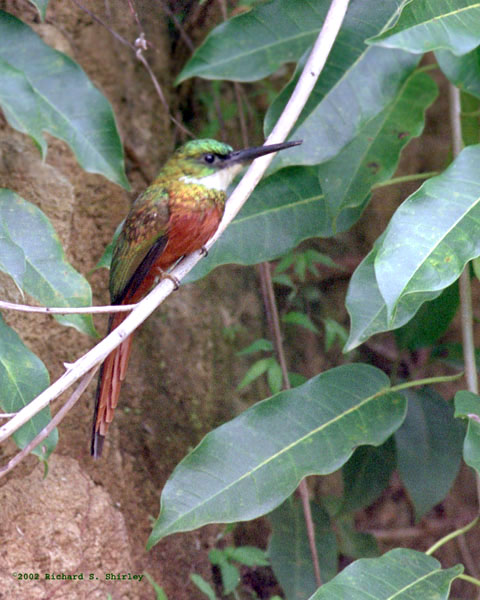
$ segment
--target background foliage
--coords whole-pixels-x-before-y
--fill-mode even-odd
[[[463,565],[443,566],[426,552],[397,548],[379,557],[375,539],[354,529],[354,513],[377,500],[396,469],[407,490],[418,520],[446,497],[463,460],[478,473],[480,443],[478,433],[479,398],[472,391],[458,390],[453,410],[450,390],[442,397],[429,386],[406,392],[407,386],[422,385],[411,372],[401,374],[398,362],[382,369],[360,361],[360,347],[378,333],[395,331],[398,351],[425,349],[429,361],[440,355],[437,348],[458,307],[457,280],[468,263],[480,256],[477,231],[480,190],[478,128],[480,9],[474,0],[352,2],[337,40],[314,91],[290,136],[304,143],[288,153],[279,154],[264,181],[215,247],[190,275],[190,282],[205,276],[219,265],[230,263],[246,265],[280,259],[276,279],[279,290],[287,290],[285,327],[306,328],[316,335],[326,325],[315,311],[321,293],[314,281],[320,264],[336,265],[318,252],[310,255],[318,238],[336,238],[353,228],[372,199],[372,191],[390,183],[406,144],[423,133],[425,112],[438,96],[437,81],[459,87],[471,122],[463,121],[467,147],[440,172],[431,177],[397,207],[388,225],[353,272],[345,301],[351,319],[348,339],[343,338],[348,362],[308,378],[292,372],[293,389],[280,391],[279,367],[268,343],[256,344],[249,352],[267,352],[246,383],[266,372],[272,394],[209,434],[177,466],[162,492],[160,512],[148,542],[151,548],[165,535],[191,530],[207,523],[233,523],[271,513],[272,536],[269,548],[271,564],[287,598],[372,598],[448,597],[453,580],[462,577]],[[111,108],[75,62],[41,42],[31,28],[6,12],[0,12],[0,105],[11,126],[32,137],[43,156],[48,148],[43,131],[67,141],[82,167],[127,187],[120,140]],[[260,4],[216,27],[177,76],[178,84],[193,77],[254,83],[295,62],[290,80],[269,105],[263,127],[267,135],[288,99],[330,4],[325,0],[306,3],[274,0]],[[0,193],[0,267],[23,291],[46,305],[73,306],[92,304],[88,283],[66,262],[57,237],[43,213],[6,188]],[[45,368],[11,329],[2,324],[2,407],[10,413],[25,405],[48,383]],[[322,549],[320,564],[324,583],[317,591],[305,532],[293,491],[306,475],[328,475],[342,469],[342,495],[312,499],[312,512]],[[222,571],[223,588],[234,594],[236,575],[230,564],[240,557],[232,554],[211,559]],[[46,423],[39,417],[19,432],[17,443],[23,447]],[[91,319],[63,318],[63,323],[94,335]],[[328,322],[332,340],[342,339],[344,324]],[[45,459],[56,444],[56,433],[39,454]],[[352,563],[336,575],[339,558]],[[43,15],[48,3],[34,2]],[[36,386],[19,385],[34,379]]]

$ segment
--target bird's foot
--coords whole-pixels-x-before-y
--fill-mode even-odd
[[[208,255],[208,251],[206,247],[204,246],[203,245],[200,249],[200,252],[203,257],[209,256]]]
[[[161,277],[161,279],[168,279],[173,283],[174,287],[174,291],[178,290],[180,286],[180,282],[177,277],[168,273],[164,272],[162,272]]]

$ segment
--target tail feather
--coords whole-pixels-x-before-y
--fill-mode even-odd
[[[97,388],[93,424],[91,447],[91,454],[96,458],[100,457],[102,452],[103,444],[109,426],[113,419],[116,406],[117,406],[122,382],[125,377],[132,344],[132,334],[107,356],[101,368]],[[109,332],[118,326],[127,316],[122,313],[118,313],[110,319],[109,328]]]

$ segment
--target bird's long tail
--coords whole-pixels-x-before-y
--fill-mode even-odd
[[[114,350],[108,355],[101,367],[96,393],[96,397],[91,444],[91,453],[93,457],[98,458],[101,456],[104,439],[109,426],[113,419],[114,412],[118,402],[120,392],[121,384],[125,377],[130,354],[133,335],[130,335]],[[128,313],[118,312],[110,317],[108,332],[110,332],[121,324],[126,317]]]

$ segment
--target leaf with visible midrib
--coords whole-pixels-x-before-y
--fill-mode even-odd
[[[67,56],[51,48],[28,26],[8,13],[0,11],[0,76],[2,80],[2,89],[0,93],[0,103],[5,104],[6,115],[11,125],[23,132],[28,132],[45,153],[46,144],[38,132],[45,131],[67,142],[74,152],[81,166],[88,171],[101,174],[128,189],[129,185],[124,172],[123,150],[111,106],[105,98],[93,85],[79,65]],[[15,98],[20,91],[20,97]]]
[[[10,190],[0,188],[0,269],[12,277],[17,285],[45,306],[66,307],[91,306],[92,296],[89,284],[66,260],[58,237],[49,221],[42,211]],[[91,315],[55,315],[56,319],[63,324],[72,326],[85,333],[97,336]]]
[[[290,0],[277,0],[263,4],[216,27],[196,51],[177,77],[177,84],[191,77],[197,76],[209,79],[225,79],[237,81],[254,81],[265,77],[277,70],[279,66],[286,62],[296,62],[307,48],[313,43],[323,23],[330,3],[329,0],[314,0],[294,3]]]
[[[399,207],[393,216],[378,247],[374,262],[375,276],[388,313],[387,322],[390,327],[396,319],[396,313],[402,301],[408,302],[415,312],[423,302],[436,297],[459,277],[468,261],[480,255],[480,237],[477,232],[480,219],[480,173],[478,167],[480,159],[480,145],[466,147],[444,173],[427,181]]]
[[[369,365],[351,364],[332,369],[291,390],[282,392],[253,406],[236,418],[208,434],[202,441],[177,467],[165,486],[162,494],[160,514],[149,540],[149,548],[167,535],[177,532],[191,530],[211,522],[232,522],[252,519],[268,512],[280,504],[294,491],[301,479],[307,475],[332,473],[343,465],[356,447],[362,444],[379,445],[399,427],[405,415],[406,403],[403,395],[389,391],[389,380],[383,372]]]
[[[435,600],[447,600],[452,581],[463,572],[463,565],[457,565],[449,569],[442,569],[440,564],[437,560],[418,551],[407,549],[394,549],[379,558],[361,559],[348,566],[332,580],[321,587],[309,600],[374,600],[405,600],[435,598]]]
[[[422,0],[415,0],[415,2],[408,2],[404,7],[399,18],[393,27],[370,39],[368,43],[380,45],[384,47],[401,49],[414,53],[423,53],[433,50],[443,49],[451,51],[456,55],[460,55],[468,53],[480,44],[480,29],[478,25],[480,18],[480,3],[476,0]]]
[[[326,198],[330,216],[334,223],[341,212],[361,205],[370,194],[373,185],[386,180],[393,175],[398,163],[402,149],[411,139],[420,135],[423,130],[425,109],[436,99],[438,91],[436,84],[426,73],[414,72],[406,81],[393,101],[373,119],[360,128],[354,139],[338,154],[333,159],[319,166],[319,179]]]
[[[272,164],[271,170],[295,164],[309,165],[322,163],[332,158],[355,137],[359,129],[381,112],[393,101],[405,80],[418,63],[419,57],[400,51],[387,51],[370,47],[365,44],[365,39],[380,31],[398,7],[399,2],[392,0],[363,0],[351,4],[327,62],[291,134],[291,139],[304,139],[303,145],[288,150],[288,156],[277,155]],[[298,65],[295,75],[273,102],[266,114],[264,128],[266,134],[270,133],[289,99],[306,60],[307,52]]]

